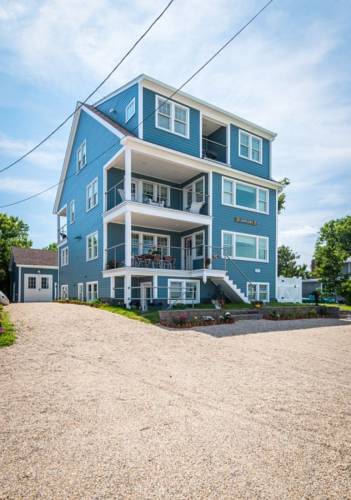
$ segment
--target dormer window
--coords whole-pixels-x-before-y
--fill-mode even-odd
[[[135,112],[135,98],[133,98],[128,104],[125,109],[125,123],[126,123],[134,116]]]
[[[246,159],[262,164],[262,139],[258,137],[244,131],[240,130],[239,133],[239,156]]]
[[[156,127],[186,138],[189,138],[189,108],[183,106],[160,96],[156,96]]]
[[[77,169],[78,173],[82,168],[84,168],[86,164],[86,140],[84,140],[79,147],[77,151]]]

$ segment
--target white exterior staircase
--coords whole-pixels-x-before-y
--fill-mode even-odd
[[[216,270],[210,270],[202,271],[203,275],[202,277],[205,283],[209,279],[217,286],[221,287],[224,293],[230,301],[235,302],[241,302],[250,303],[250,302],[246,295],[242,291],[231,279],[226,271]]]

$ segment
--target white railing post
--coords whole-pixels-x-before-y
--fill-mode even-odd
[[[131,213],[132,212],[128,211],[125,214],[125,266],[127,267],[131,267],[131,217]]]
[[[131,149],[128,147],[126,147],[125,152],[125,171],[124,184],[125,200],[130,202],[131,198]]]

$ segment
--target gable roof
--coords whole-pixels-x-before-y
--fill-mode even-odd
[[[58,252],[47,250],[28,248],[12,247],[12,258],[16,265],[24,265],[47,266],[58,267]]]

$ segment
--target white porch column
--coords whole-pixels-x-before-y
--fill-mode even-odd
[[[124,184],[125,200],[130,202],[131,198],[131,149],[128,147],[126,147],[125,152],[125,171]]]
[[[110,277],[110,298],[114,299],[115,297],[115,277]]]
[[[131,276],[128,272],[124,277],[124,301],[125,305],[129,310],[131,306]]]
[[[213,214],[213,179],[212,172],[210,172],[208,178],[208,208],[209,214],[212,218]],[[209,269],[212,269],[213,246],[212,225],[212,220],[210,224],[208,227],[208,252],[207,254],[210,261]]]
[[[157,300],[158,298],[158,276],[155,274],[153,277],[153,301]]]
[[[131,217],[131,213],[132,212],[128,211],[125,214],[125,266],[127,267],[131,267]]]

